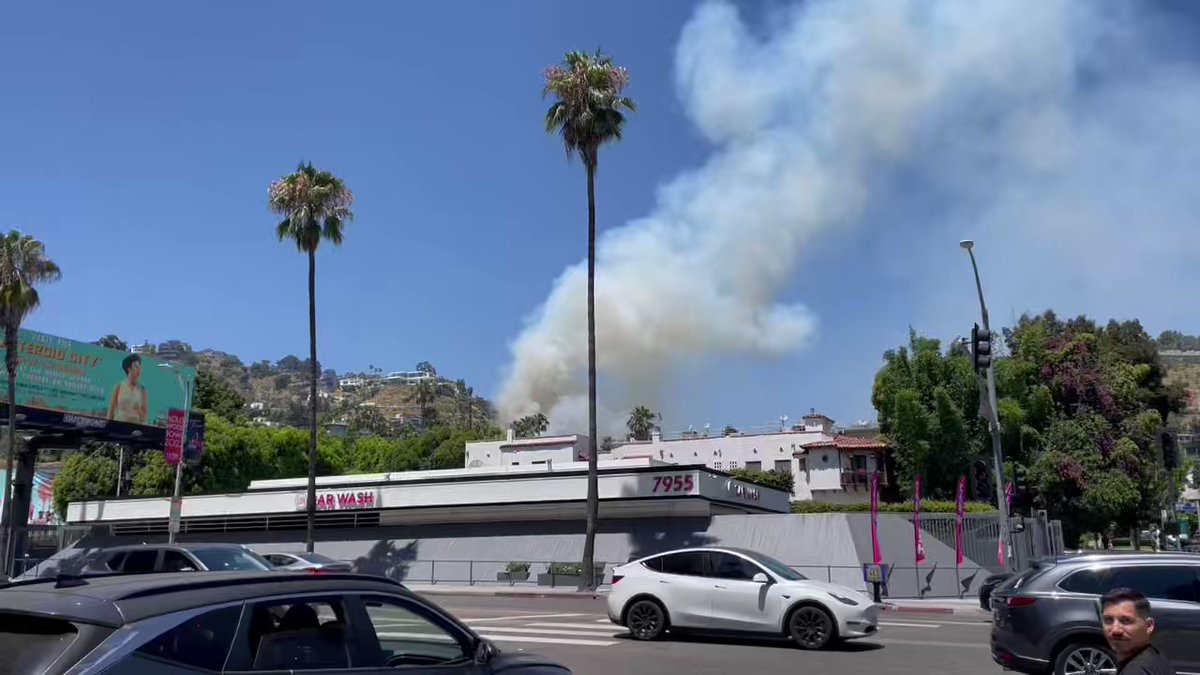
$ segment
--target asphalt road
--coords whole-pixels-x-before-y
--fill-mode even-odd
[[[804,673],[869,673],[873,675],[971,675],[977,673],[991,675],[1005,672],[993,663],[988,650],[989,623],[957,615],[883,614],[880,633],[870,639],[848,643],[832,651],[812,652],[800,650],[784,641],[682,637],[649,643],[633,641],[624,630],[607,621],[604,601],[557,598],[521,598],[430,595],[432,599],[508,651],[528,651],[550,657],[570,667],[576,675],[658,675],[684,672],[688,675],[728,675],[735,673],[791,673],[800,667]]]

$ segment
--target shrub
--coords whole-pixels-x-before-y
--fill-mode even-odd
[[[506,566],[506,572],[510,574],[519,575],[523,575],[528,573],[531,565],[527,562],[509,562]]]
[[[751,483],[783,491],[790,494],[794,489],[794,477],[790,472],[762,471],[756,471],[742,468],[733,470],[728,473],[736,478]]]
[[[810,501],[792,502],[792,513],[805,514],[870,512],[870,502],[842,504]],[[955,513],[955,502],[951,501],[929,500],[922,500],[922,513]],[[880,513],[911,513],[914,505],[909,501],[899,503],[881,503],[879,509]],[[988,503],[974,502],[966,502],[964,510],[968,513],[978,513],[995,512],[996,508]]]
[[[552,563],[549,567],[549,573],[558,576],[582,576],[582,566],[578,563]]]

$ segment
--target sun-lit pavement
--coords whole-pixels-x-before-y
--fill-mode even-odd
[[[653,675],[685,672],[689,675],[729,675],[733,673],[869,673],[873,675],[994,674],[1004,672],[991,661],[988,649],[988,623],[969,617],[912,614],[884,615],[878,637],[846,644],[832,651],[805,652],[784,641],[715,639],[708,637],[678,637],[650,643],[636,642],[606,619],[604,600],[556,598],[467,597],[430,595],[431,599],[507,650],[539,653],[565,663],[578,675]]]

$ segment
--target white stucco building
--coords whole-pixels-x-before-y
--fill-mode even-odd
[[[650,441],[631,441],[615,447],[609,455],[602,455],[599,461],[645,459],[673,464],[698,465],[724,472],[740,469],[789,472],[795,476],[795,490],[791,499],[848,502],[863,501],[868,498],[870,476],[878,466],[886,480],[887,445],[870,435],[842,433],[835,426],[833,419],[813,412],[803,418],[803,424],[782,432],[664,439],[655,431]],[[467,443],[465,460],[468,468],[546,465],[550,468],[572,462],[587,461],[588,436],[574,435],[515,439],[511,434],[507,440]]]

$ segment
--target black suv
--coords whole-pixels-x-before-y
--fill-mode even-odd
[[[502,670],[508,675],[570,675],[566,668],[530,654],[505,654],[446,612],[389,579],[354,574],[283,574],[272,572],[198,572],[187,574],[91,575],[23,580],[0,583],[0,675],[123,675],[229,673],[284,673],[314,669],[332,675],[343,672],[387,673],[399,668],[415,675],[488,675]]]
[[[1115,672],[1115,659],[1105,643],[1100,623],[1099,596],[1113,588],[1128,587],[1143,592],[1150,600],[1156,624],[1154,642],[1181,675],[1188,673],[1200,675],[1200,641],[1196,640],[1200,617],[1200,556],[1174,553],[1144,554],[1093,553],[1071,555],[1042,560],[996,589],[991,598],[993,617],[991,648],[994,661],[1008,668],[1030,674],[1090,674]]]

